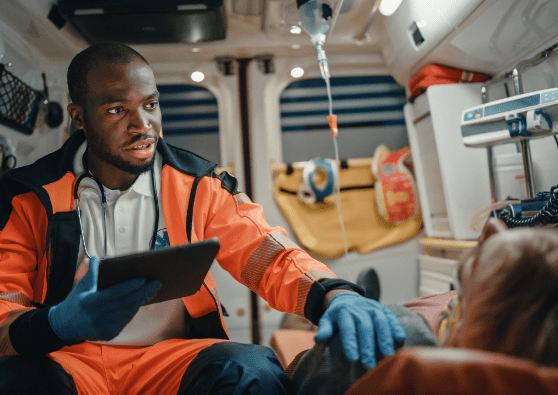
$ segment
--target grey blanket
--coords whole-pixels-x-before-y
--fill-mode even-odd
[[[297,395],[342,395],[367,371],[359,361],[353,362],[346,359],[343,352],[340,338],[337,332],[327,344],[317,344],[303,356],[294,372],[292,378]],[[440,346],[436,338],[422,317],[414,311],[399,305],[387,305],[398,318],[406,332],[406,340],[401,344],[396,344],[396,349],[406,346]],[[377,353],[377,362],[382,358]]]

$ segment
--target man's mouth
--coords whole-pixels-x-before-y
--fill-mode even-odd
[[[129,145],[126,149],[129,150],[144,150],[150,148],[150,146],[156,143],[156,139],[151,138],[147,138],[139,141],[137,141]]]
[[[136,146],[131,149],[133,150],[144,150],[148,148],[151,144],[147,144],[147,145]]]
[[[147,139],[136,142],[131,145],[127,147],[127,150],[135,157],[139,159],[146,159],[151,157],[154,153],[156,140],[154,139]]]

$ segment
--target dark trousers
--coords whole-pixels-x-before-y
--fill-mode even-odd
[[[249,394],[281,395],[293,393],[291,383],[272,350],[266,347],[230,342],[223,342],[214,344],[202,350],[189,364],[180,381],[178,395],[195,394],[221,395],[228,394],[240,395]],[[61,365],[46,356],[30,357],[17,355],[0,357],[0,395],[26,395],[30,394],[53,395],[76,395],[77,391],[73,378]],[[166,373],[153,371],[148,374],[157,375]],[[119,393],[128,394],[123,388]]]

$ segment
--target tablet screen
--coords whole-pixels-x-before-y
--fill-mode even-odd
[[[148,282],[159,280],[163,286],[157,291],[157,295],[145,304],[152,304],[193,295],[203,286],[203,281],[220,247],[218,240],[215,238],[195,243],[109,258],[100,263],[97,289],[101,290],[125,281],[137,278],[143,278]]]

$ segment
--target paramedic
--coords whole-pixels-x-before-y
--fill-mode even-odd
[[[160,283],[134,279],[97,292],[98,258],[218,238],[221,246],[216,260],[236,279],[265,299],[273,308],[302,315],[319,325],[317,341],[326,342],[334,332],[340,332],[347,357],[373,367],[376,351],[385,355],[393,353],[395,343],[403,341],[405,334],[395,316],[381,304],[363,297],[360,287],[340,279],[289,240],[283,229],[270,227],[263,218],[262,209],[237,190],[236,181],[229,173],[216,174],[214,164],[189,152],[166,144],[160,136],[161,115],[154,75],[145,58],[124,44],[106,43],[94,45],[75,56],[68,69],[68,83],[71,100],[67,110],[78,130],[66,141],[62,148],[29,166],[13,170],[0,180],[0,353],[0,394],[138,394],[289,393],[292,385],[274,355],[267,347],[229,342],[215,285],[209,273],[199,291],[191,297],[140,307],[157,293]],[[106,196],[106,224],[100,197],[102,189]],[[74,196],[79,195],[81,216],[74,209]],[[76,179],[83,173],[89,175],[77,183]]]

